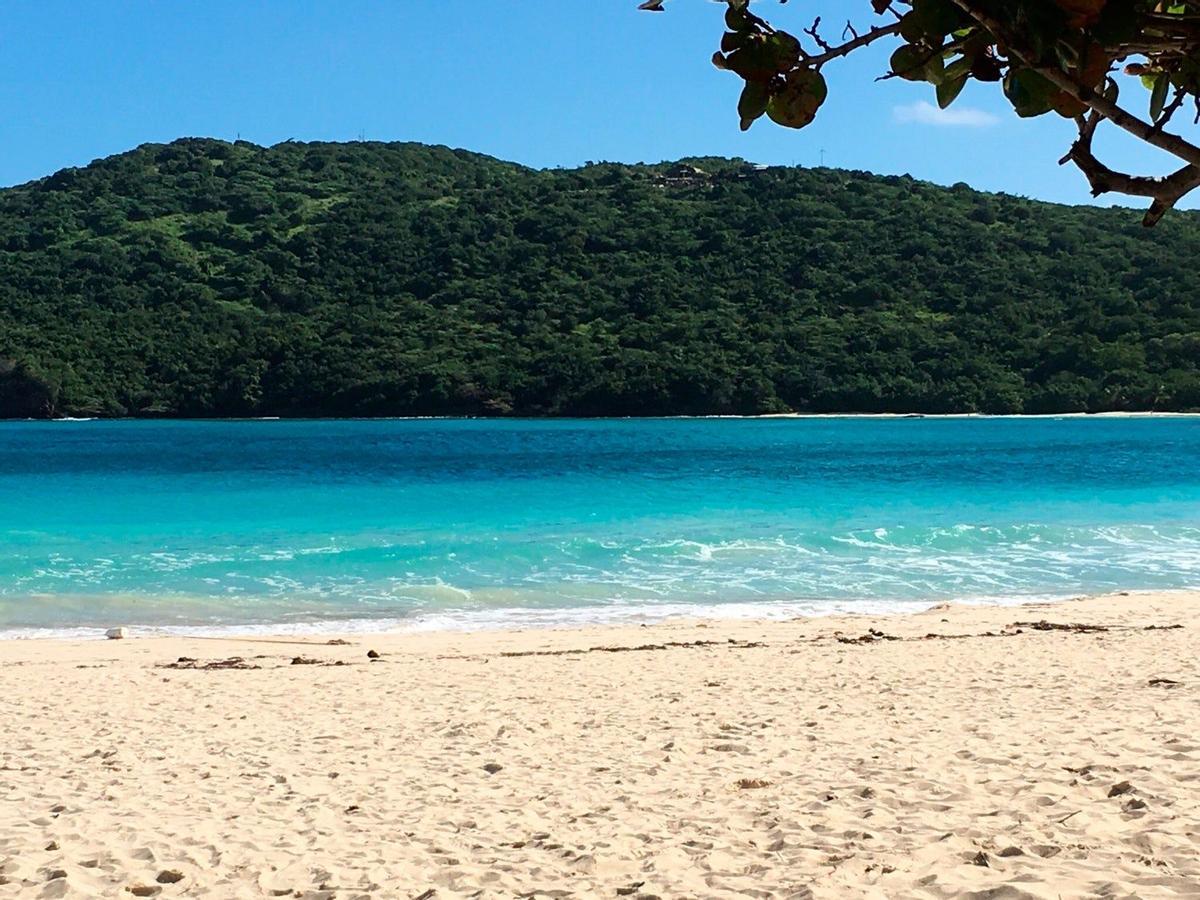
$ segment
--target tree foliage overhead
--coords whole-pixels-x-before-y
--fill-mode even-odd
[[[574,170],[534,170],[461,151],[411,144],[280,144],[270,148],[191,139],[151,146],[0,192],[0,415],[613,415],[783,412],[1047,412],[1200,408],[1200,268],[1180,249],[1200,243],[1200,217],[1178,212],[1148,234],[1129,210],[1066,207],[864,173],[760,167],[718,158],[648,166],[597,164]]]
[[[887,76],[931,83],[942,109],[953,103],[969,80],[996,83],[1019,116],[1030,117],[1053,113],[1076,121],[1078,137],[1061,161],[1074,163],[1087,178],[1094,195],[1110,192],[1153,198],[1143,224],[1151,225],[1200,183],[1200,146],[1167,129],[1182,108],[1200,124],[1200,2],[1163,0],[859,0],[865,12],[882,21],[860,31],[849,21],[837,46],[822,37],[820,16],[798,36],[777,28],[750,10],[751,0],[724,0],[726,30],[713,63],[740,76],[745,83],[737,108],[743,130],[764,114],[780,125],[801,128],[812,122],[827,96],[822,66],[885,38],[895,43]],[[1183,165],[1165,178],[1112,171],[1093,154],[1093,142],[1097,127],[1106,122],[1161,150]],[[646,0],[640,8],[662,12],[665,0]]]

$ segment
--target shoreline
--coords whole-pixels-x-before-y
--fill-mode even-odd
[[[337,416],[178,417],[164,416],[72,417],[0,419],[0,425],[7,423],[28,423],[161,422],[177,423],[198,422],[383,422],[410,421],[449,422],[525,422],[529,423],[638,421],[844,419],[888,420],[895,419],[1047,420],[1066,419],[1182,418],[1200,418],[1200,410],[1186,411],[1122,411],[1000,414],[963,412],[957,413],[886,412],[876,413],[827,412],[786,412],[738,415],[734,414],[628,416],[374,416],[367,417]]]
[[[918,613],[771,621],[685,621],[581,629],[352,635],[322,640],[174,637],[100,641],[7,641],[0,644],[0,711],[7,733],[0,758],[0,896],[291,896],[320,900],[405,896],[744,896],[767,887],[778,897],[981,896],[1192,896],[1200,879],[1200,743],[1194,738],[1200,683],[1200,592],[1143,592],[1019,606],[937,605]]]
[[[545,631],[596,631],[687,622],[759,624],[841,618],[890,618],[917,615],[933,607],[1000,608],[1053,605],[1108,596],[1138,597],[1200,594],[1200,588],[1184,587],[1165,589],[1133,589],[1100,594],[1075,594],[969,598],[938,600],[858,601],[770,599],[719,604],[683,603],[618,606],[599,605],[554,609],[539,607],[503,607],[490,610],[450,610],[413,616],[390,616],[299,620],[292,622],[233,622],[218,624],[146,624],[123,620],[91,625],[0,627],[0,645],[10,641],[60,642],[104,641],[108,628],[126,628],[131,639],[202,639],[309,638],[315,641],[327,638],[445,634],[535,633]]]

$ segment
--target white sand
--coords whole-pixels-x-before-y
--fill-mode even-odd
[[[116,642],[11,641],[0,644],[0,896],[324,897],[957,897],[1200,896],[1200,594],[1115,596],[1039,607],[941,609],[912,616],[816,619],[789,623],[673,623],[651,627],[505,633],[355,636],[347,646],[194,639],[151,639]],[[1114,625],[1100,633],[1045,632],[919,641],[927,633],[971,635],[1037,619]],[[261,669],[201,670],[162,669],[182,655],[204,662],[236,655]],[[716,645],[512,657],[505,654],[697,641]],[[871,627],[914,640],[838,643]],[[344,666],[290,664],[298,654]],[[173,885],[155,881],[167,869],[183,876]]]

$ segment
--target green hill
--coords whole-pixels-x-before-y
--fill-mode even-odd
[[[575,170],[538,171],[461,151],[411,144],[252,144],[189,139],[135,150],[0,192],[0,415],[613,415],[751,413],[781,411],[1047,412],[1200,408],[1200,216],[1179,212],[1147,231],[1135,211],[1067,207],[857,172],[756,167],[717,158],[654,166],[596,164]]]

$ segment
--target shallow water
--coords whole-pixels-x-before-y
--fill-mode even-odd
[[[10,634],[122,624],[180,628],[428,627],[551,624],[682,613],[768,616],[847,609],[909,608],[940,600],[1020,600],[1124,589],[1200,588],[1200,417],[1035,419],[771,419],[767,420],[108,422],[0,423],[0,629]]]

